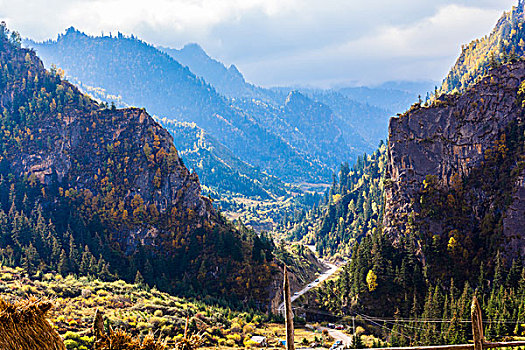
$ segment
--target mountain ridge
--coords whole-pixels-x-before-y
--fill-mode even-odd
[[[229,101],[203,80],[195,76],[188,68],[184,67],[168,55],[137,39],[125,37],[90,37],[74,29],[70,29],[56,40],[42,43],[28,42],[28,46],[35,47],[49,65],[52,61],[86,85],[105,89],[108,94],[119,95],[127,104],[145,106],[156,115],[180,121],[195,122],[244,160],[286,180],[294,178],[319,179],[329,177],[329,172],[325,165],[309,158],[309,155],[288,145],[280,136],[271,133],[251,115],[230,105]],[[286,158],[290,167],[283,167],[282,158]]]

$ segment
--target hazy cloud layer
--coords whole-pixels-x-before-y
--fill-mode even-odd
[[[180,47],[189,42],[198,42],[213,56],[227,63],[235,63],[250,81],[263,85],[303,84],[327,86],[335,84],[356,83],[370,84],[395,79],[417,80],[422,79],[441,80],[460,52],[460,45],[489,33],[503,11],[516,4],[518,0],[448,0],[438,1],[416,0],[322,0],[155,0],[141,1],[119,0],[0,0],[0,17],[24,36],[39,40],[54,38],[70,25],[93,35],[117,31],[135,35],[153,44]]]

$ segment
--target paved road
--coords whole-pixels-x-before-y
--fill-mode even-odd
[[[336,340],[334,341],[340,340],[342,341],[344,345],[351,345],[352,341],[352,337],[338,330],[319,326],[320,327],[316,328],[322,332],[323,330],[327,330],[330,336]]]
[[[331,337],[334,338],[334,342],[340,340],[342,341],[342,345],[344,346],[348,345],[349,347],[352,343],[352,337],[346,334],[341,331],[329,328],[323,327],[322,326],[314,327],[313,325],[307,324],[306,328],[312,329],[310,330],[315,331],[323,332],[325,329]]]
[[[301,296],[310,290],[314,288],[334,274],[339,268],[338,266],[332,264],[327,262],[322,262],[330,268],[317,277],[318,281],[317,282],[313,281],[311,282],[301,290],[297,292],[295,292],[291,298],[292,303]],[[284,309],[284,302],[279,305],[278,310],[281,313]]]

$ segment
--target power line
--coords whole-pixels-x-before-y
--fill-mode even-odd
[[[397,334],[402,336],[412,341],[412,338],[399,332],[392,330],[385,326],[375,322],[374,321],[369,319],[368,322],[372,323],[376,325],[389,331],[389,332]],[[366,320],[366,316],[358,314],[356,315],[360,316]]]
[[[372,316],[361,314],[356,313],[356,315],[360,316],[369,320],[374,320],[374,321],[390,323],[391,324],[395,322],[402,323],[449,323],[453,322],[464,323],[471,323],[471,320],[453,319],[446,320],[442,319],[417,319],[395,318],[384,318]],[[525,322],[521,320],[509,320],[505,319],[499,320],[494,320],[486,319],[482,323],[488,324],[501,323],[512,324],[521,323]],[[318,310],[307,310],[306,313],[311,313],[329,316],[339,319],[346,317],[339,315],[339,316],[332,313]],[[297,307],[293,309],[301,309],[303,308]]]
[[[440,332],[439,330],[435,329],[427,328],[427,329],[419,327],[412,326],[403,324],[398,324],[394,322],[386,321],[384,322],[389,324],[396,325],[407,328],[414,329],[422,331],[426,331],[429,330],[433,332],[434,333]]]
[[[365,315],[361,315],[370,319],[378,321],[387,322],[404,322],[413,323],[411,322],[418,323],[449,323],[453,321],[453,319],[448,320],[438,319],[419,319],[387,318],[383,318]],[[485,323],[508,323],[515,324],[513,323],[523,322],[520,320],[493,320],[487,319],[482,321]],[[466,323],[471,323],[471,320],[461,320],[459,319],[455,322]]]

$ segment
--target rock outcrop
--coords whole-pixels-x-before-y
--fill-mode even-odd
[[[429,107],[414,106],[403,115],[391,119],[389,129],[389,157],[385,188],[386,198],[384,224],[386,233],[395,239],[409,231],[409,217],[420,214],[421,208],[419,201],[425,180],[437,179],[439,188],[447,190],[456,182],[469,176],[472,170],[483,166],[488,150],[493,148],[510,124],[523,122],[523,109],[518,98],[518,90],[525,77],[525,62],[521,61],[514,64],[502,66],[493,70],[476,84],[467,89],[464,94],[443,95]],[[525,241],[522,235],[524,233],[525,191],[522,171],[514,186],[512,204],[506,208],[497,208],[506,211],[503,220],[504,234],[512,242],[513,250],[520,250],[525,254]],[[473,210],[472,219],[474,223],[481,220],[479,213],[493,205],[490,198],[486,198],[480,191],[477,203],[471,202]],[[426,229],[430,235],[444,235],[450,229],[437,220],[419,218],[428,222]]]
[[[204,221],[210,219],[215,213],[209,199],[202,196],[198,175],[187,170],[173,144],[173,137],[163,128],[143,109],[136,108],[118,109],[101,108],[97,103],[79,92],[77,88],[65,81],[58,80],[45,71],[41,62],[33,52],[16,51],[6,45],[2,60],[10,60],[12,64],[20,69],[18,80],[6,86],[1,95],[0,108],[14,115],[32,107],[31,94],[33,90],[23,86],[30,77],[36,78],[35,89],[54,90],[38,98],[36,102],[45,105],[45,98],[50,99],[52,107],[38,118],[29,121],[15,148],[7,149],[4,156],[9,162],[10,172],[21,177],[34,178],[42,184],[48,186],[54,182],[60,184],[63,191],[68,190],[71,197],[76,193],[88,199],[96,198],[93,204],[108,210],[115,209],[115,216],[122,216],[126,209],[128,217],[133,217],[133,211],[139,209],[142,215],[170,215],[169,211],[176,207],[178,213],[186,214],[191,211],[191,218],[184,217],[184,224],[193,229],[201,227]],[[143,244],[155,235],[156,227],[132,224],[119,227],[120,243],[126,245],[126,250],[132,250],[138,243]],[[19,104],[18,112],[13,109]]]

